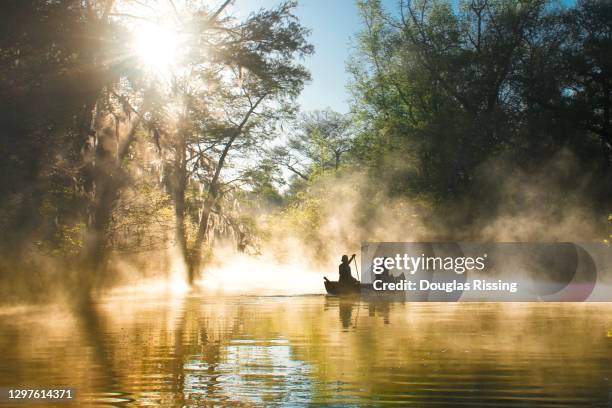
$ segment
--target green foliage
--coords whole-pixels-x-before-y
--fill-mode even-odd
[[[436,202],[450,202],[467,197],[490,204],[496,190],[482,188],[488,176],[479,169],[496,158],[509,160],[517,166],[527,169],[553,157],[562,149],[571,149],[584,164],[585,173],[595,172],[604,177],[590,189],[600,203],[608,202],[611,196],[612,152],[608,132],[612,123],[608,113],[611,95],[607,87],[611,71],[608,62],[612,50],[610,8],[605,2],[590,1],[580,2],[576,8],[560,8],[544,1],[465,1],[454,7],[449,1],[421,0],[401,3],[396,10],[385,10],[379,1],[362,1],[358,3],[364,26],[357,38],[357,50],[348,66],[353,78],[351,88],[356,101],[353,107],[360,131],[355,139],[354,154],[361,163],[372,170],[372,177],[388,180],[390,191],[398,194],[429,195]]]
[[[288,139],[284,145],[276,146],[268,152],[268,159],[278,167],[290,171],[294,177],[290,186],[291,191],[299,190],[301,185],[307,184],[319,176],[330,170],[338,171],[353,148],[353,141],[355,133],[354,123],[349,115],[344,115],[328,109],[321,111],[315,111],[303,114],[295,123]]]
[[[74,259],[79,254],[82,249],[84,232],[86,231],[85,224],[82,223],[74,225],[61,225],[56,237],[55,240],[59,245],[51,251],[51,254],[56,257],[66,257]]]
[[[188,2],[173,10],[183,42],[177,68],[161,77],[140,62],[131,46],[135,23],[164,21],[163,6],[128,1],[10,0],[0,4],[0,151],[5,158],[0,165],[0,240],[6,256],[13,256],[18,260],[36,244],[46,254],[81,271],[104,272],[111,253],[161,252],[179,240],[187,262],[193,260],[207,239],[221,235],[239,235],[250,229],[249,220],[237,211],[240,194],[248,182],[254,192],[277,204],[281,199],[273,184],[271,167],[255,159],[264,142],[273,136],[277,121],[294,115],[294,100],[310,76],[298,59],[314,51],[306,39],[308,32],[292,13],[296,3],[286,1],[273,8],[260,10],[240,20],[224,15],[229,1],[216,10],[205,5]],[[86,288],[93,280],[86,276],[81,280]],[[130,13],[122,13],[124,5],[130,5]],[[238,169],[237,162],[250,164]]]
[[[368,173],[368,187],[353,196],[361,226],[382,206],[390,206],[394,215],[404,209],[384,200],[406,197],[450,214],[463,212],[465,222],[501,204],[500,180],[516,169],[529,173],[564,150],[576,157],[575,171],[555,175],[554,181],[567,189],[585,191],[585,199],[601,214],[609,214],[612,197],[612,5],[604,1],[582,0],[573,8],[542,0],[403,1],[389,11],[377,0],[358,1],[364,29],[357,35],[355,52],[348,65],[354,102],[348,116],[327,109],[299,116],[285,143],[266,151],[268,145],[298,113],[295,99],[311,76],[299,60],[313,52],[306,29],[294,14],[296,3],[289,1],[270,9],[262,9],[240,20],[225,16],[222,9],[212,10],[203,3],[186,2],[186,8],[175,11],[185,43],[180,67],[161,79],[139,64],[130,45],[131,17],[112,11],[124,1],[80,0],[7,0],[0,3],[0,193],[0,243],[4,256],[22,260],[35,251],[80,269],[103,270],[111,253],[156,252],[178,243],[188,264],[210,257],[212,239],[234,239],[243,250],[252,235],[262,232],[253,221],[272,208],[271,228],[291,230],[318,248],[324,245],[318,232],[345,190],[333,190],[349,172]],[[291,174],[287,190],[281,190],[286,174]],[[146,4],[129,1],[130,6],[152,9]]]

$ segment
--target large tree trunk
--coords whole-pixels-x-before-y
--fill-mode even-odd
[[[189,265],[190,277],[190,284],[192,283],[201,266],[203,246],[209,233],[210,218],[213,207],[216,201],[216,194],[211,191],[208,198],[205,201],[202,208],[202,212],[194,245]]]
[[[187,176],[186,143],[185,136],[179,133],[178,136],[178,142],[175,147],[176,152],[170,178],[170,191],[171,189],[175,216],[175,230],[176,242],[182,258],[188,270],[188,282],[192,286],[194,278],[194,273],[191,261],[192,257],[189,250],[187,237],[186,218],[186,204],[185,197],[187,185]]]
[[[97,184],[96,200],[88,227],[84,253],[84,270],[80,271],[81,283],[85,292],[89,292],[104,276],[107,270],[108,252],[108,232],[114,207],[119,195],[121,185],[111,177],[111,179]]]
[[[182,257],[188,268],[190,263],[189,260],[190,258],[187,244],[187,240],[185,222],[185,206],[184,189],[177,188],[173,194],[174,198],[175,216],[176,241]],[[192,284],[191,273],[189,273],[189,282]]]
[[[103,278],[107,270],[108,252],[108,233],[112,218],[112,213],[126,179],[126,175],[121,165],[127,154],[142,120],[140,116],[132,124],[131,128],[118,151],[111,151],[107,148],[109,144],[98,141],[95,148],[92,161],[87,172],[86,188],[90,198],[85,243],[81,257],[81,266],[82,270],[78,271],[79,286],[83,288],[82,292],[86,293],[92,290],[97,282]]]
[[[190,286],[193,282],[193,274],[191,267],[190,256],[187,242],[185,213],[185,198],[186,182],[184,168],[179,166],[175,170],[175,182],[173,189],[173,196],[175,215],[176,241],[182,257],[188,269],[188,278]]]

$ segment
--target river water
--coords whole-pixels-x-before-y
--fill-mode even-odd
[[[290,406],[311,405],[360,406],[384,405],[407,406],[612,406],[612,304],[476,303],[389,303],[342,300],[319,295],[278,297],[210,296],[195,293],[178,295],[146,295],[133,293],[106,297],[77,314],[58,307],[26,307],[0,310],[0,387],[23,388],[73,387],[79,406]]]

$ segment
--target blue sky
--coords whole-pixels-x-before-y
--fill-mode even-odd
[[[310,41],[315,45],[315,54],[305,61],[306,66],[310,69],[313,80],[305,89],[300,98],[300,102],[304,110],[322,109],[328,106],[335,110],[342,112],[348,112],[347,100],[349,96],[346,88],[348,77],[346,73],[346,62],[351,50],[351,39],[361,26],[357,8],[354,0],[331,0],[327,1],[315,0],[301,0],[296,13],[304,25],[312,30]]]
[[[351,39],[360,27],[360,21],[356,4],[354,0],[299,0],[296,14],[300,19],[302,24],[311,30],[310,41],[315,47],[315,54],[307,58],[304,62],[312,74],[312,81],[307,85],[299,99],[303,110],[323,109],[329,107],[343,113],[348,112],[348,102],[349,94],[346,88],[348,77],[345,69],[347,60],[351,49]],[[254,11],[260,8],[269,8],[278,5],[280,0],[236,0],[233,6],[233,10],[240,10],[240,13]]]

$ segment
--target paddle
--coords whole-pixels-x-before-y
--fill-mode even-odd
[[[359,272],[357,264],[356,259],[357,258],[353,257],[353,260],[355,264],[356,271],[358,278],[359,282],[360,280]]]

